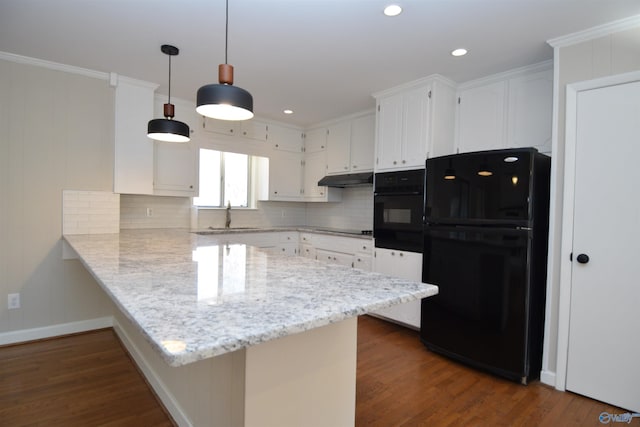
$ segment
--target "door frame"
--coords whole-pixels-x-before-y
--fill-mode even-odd
[[[632,72],[569,84],[566,88],[566,118],[563,195],[562,228],[560,259],[560,273],[558,321],[557,362],[556,371],[556,389],[565,391],[568,359],[569,333],[572,275],[572,265],[570,260],[573,244],[573,226],[575,190],[575,162],[577,139],[576,131],[578,94],[583,91],[624,84],[640,81],[640,71]]]

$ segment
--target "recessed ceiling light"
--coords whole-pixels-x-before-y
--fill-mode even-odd
[[[458,48],[460,49],[456,49],[451,52],[451,55],[454,56],[458,57],[459,56],[463,56],[467,54],[467,50],[463,48]]]
[[[284,111],[283,109],[283,113],[288,115],[293,114],[293,110],[289,109],[285,109]]]
[[[399,5],[393,4],[385,7],[383,13],[387,16],[393,17],[398,15],[402,12],[402,8]]]

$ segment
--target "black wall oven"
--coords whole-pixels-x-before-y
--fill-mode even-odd
[[[401,250],[422,253],[423,243],[422,233],[423,225],[424,191],[425,169],[416,170],[376,173],[374,177],[374,235],[376,247]]]

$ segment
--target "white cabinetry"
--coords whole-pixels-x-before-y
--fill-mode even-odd
[[[376,158],[375,167],[376,171],[419,168],[424,166],[425,158],[453,153],[455,105],[455,84],[439,76],[432,76],[403,86],[374,94],[377,100]]]
[[[372,261],[372,241],[368,239],[312,233],[300,233],[300,241],[301,255],[321,261],[343,265],[361,269],[371,271]]]
[[[478,151],[493,148],[504,148],[505,122],[505,114],[506,82],[501,81],[478,87],[474,87],[460,91],[459,95],[458,118],[458,152],[467,152]]]
[[[155,195],[176,196],[197,196],[199,179],[198,174],[198,140],[200,136],[202,119],[194,110],[192,103],[173,99],[176,109],[176,119],[186,123],[189,127],[191,140],[186,143],[177,143],[154,141],[154,173],[153,186]],[[155,117],[162,117],[163,105],[167,99],[156,95],[155,102]]]
[[[374,257],[373,270],[376,272],[406,279],[418,282],[422,282],[422,254],[418,253],[380,248],[375,248]],[[416,300],[392,307],[380,310],[374,313],[379,315],[418,329],[420,328],[420,300]]]
[[[219,238],[222,243],[227,243],[232,244],[236,243],[245,244],[257,247],[266,251],[289,256],[293,256],[298,254],[298,232],[274,232],[236,233],[222,234]]]
[[[552,117],[553,89],[553,73],[550,69],[510,79],[509,84],[509,92],[507,122],[507,147],[535,147],[542,153],[551,153]]]
[[[324,128],[319,128],[307,132],[305,138],[304,173],[304,201],[313,202],[331,202],[340,201],[342,197],[342,189],[336,188],[332,188],[317,185],[318,181],[327,174],[327,141],[328,131]]]
[[[351,128],[350,161],[350,171],[354,173],[359,172],[373,171],[375,154],[374,155],[375,135],[375,113],[368,113],[367,115],[356,118],[352,121]]]
[[[327,174],[338,174],[364,172],[373,170],[375,131],[375,116],[372,112],[365,115],[353,118],[342,122],[334,124],[328,127],[327,153]]]
[[[456,145],[458,152],[464,152],[507,148],[536,147],[540,152],[551,153],[552,104],[553,92],[553,73],[548,62],[528,68],[504,73],[461,85],[458,94]]]
[[[209,118],[205,118],[202,127],[204,131],[218,136],[229,137],[239,137],[251,140],[260,141],[266,141],[268,137],[269,125],[266,123],[256,119],[252,119],[245,121],[234,121],[220,120]],[[193,110],[193,105],[191,107]]]
[[[269,159],[269,185],[268,200],[285,201],[301,201],[303,197],[303,136],[301,131],[296,129],[288,128],[282,126],[270,125],[268,140],[271,147],[271,153]]]
[[[154,158],[154,143],[147,136],[147,123],[154,118],[154,92],[158,85],[111,74],[111,85],[115,87],[114,176],[114,192],[124,194],[153,194]]]
[[[345,121],[340,123],[334,124],[328,127],[327,132],[327,172],[330,174],[342,174],[350,172],[350,159],[351,121]]]

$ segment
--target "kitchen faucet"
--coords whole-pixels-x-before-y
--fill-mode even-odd
[[[231,207],[230,202],[229,200],[227,206],[226,211],[226,215],[225,228],[230,228],[231,220]]]

